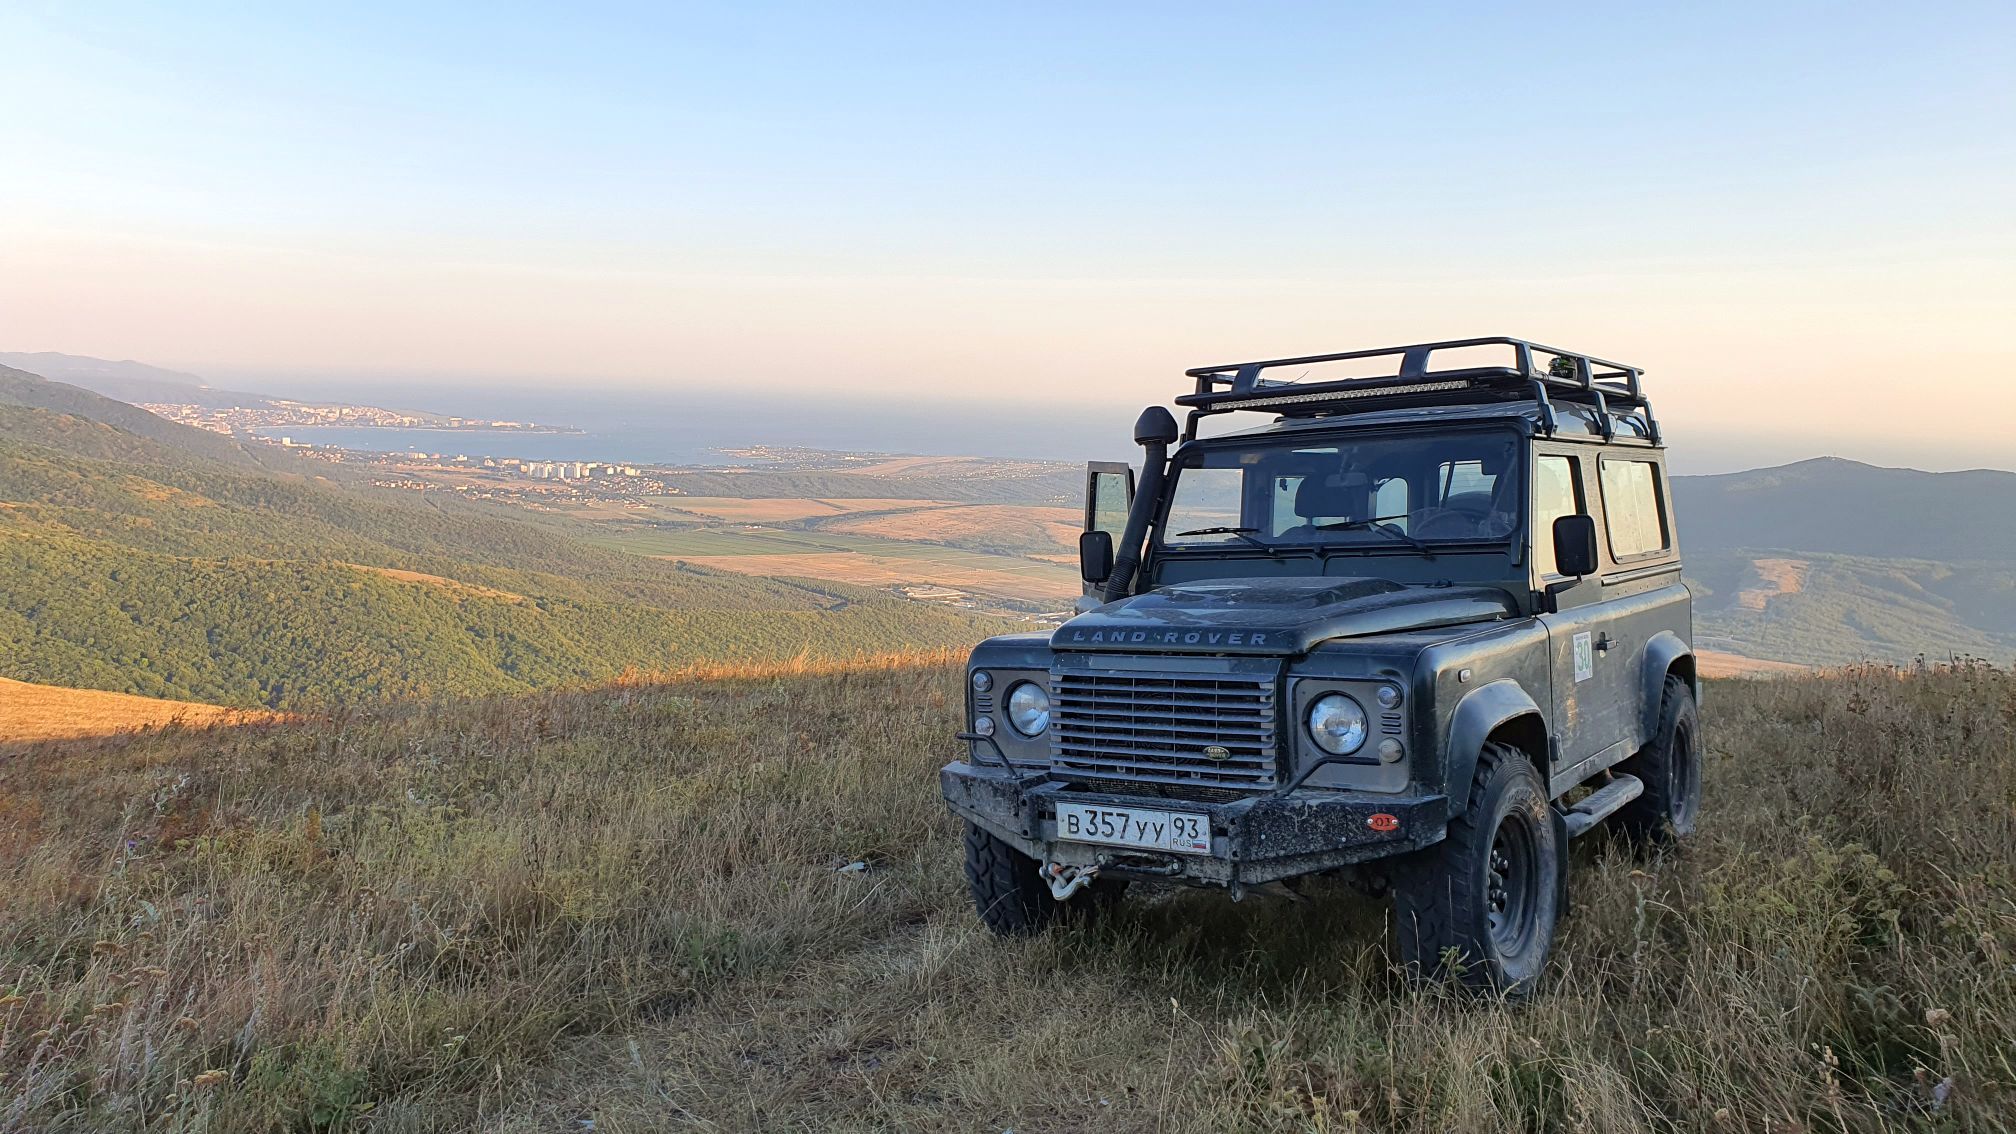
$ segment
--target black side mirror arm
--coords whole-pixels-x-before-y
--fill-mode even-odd
[[[1583,581],[1583,577],[1577,577],[1560,580],[1547,584],[1542,592],[1540,605],[1543,613],[1553,614],[1559,612],[1559,597]]]

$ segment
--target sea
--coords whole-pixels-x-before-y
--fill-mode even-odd
[[[311,383],[267,382],[261,391],[279,396],[569,427],[581,432],[402,429],[367,427],[293,427],[260,431],[269,436],[360,450],[553,460],[597,460],[656,465],[726,465],[744,462],[723,451],[752,446],[791,447],[836,451],[1057,460],[1128,459],[1136,406],[992,405],[923,399],[907,402],[795,398],[758,394],[741,398],[630,391]]]

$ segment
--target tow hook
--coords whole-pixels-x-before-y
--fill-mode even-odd
[[[1053,862],[1039,868],[1039,875],[1047,884],[1053,898],[1060,902],[1066,901],[1095,880],[1099,871],[1098,866],[1070,866]]]

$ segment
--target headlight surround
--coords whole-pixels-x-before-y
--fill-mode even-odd
[[[1318,698],[1310,705],[1306,725],[1311,739],[1319,749],[1331,755],[1347,755],[1357,751],[1364,745],[1369,733],[1369,723],[1365,710],[1356,699],[1344,693],[1329,693]]]
[[[1009,691],[1006,701],[1006,717],[1015,731],[1026,737],[1037,737],[1047,729],[1051,714],[1051,702],[1047,690],[1033,682],[1026,681],[1015,684]]]

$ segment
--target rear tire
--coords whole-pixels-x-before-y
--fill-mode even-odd
[[[1618,770],[1638,777],[1645,784],[1641,795],[1616,813],[1616,828],[1642,843],[1664,844],[1693,833],[1698,815],[1701,789],[1701,757],[1699,744],[1698,711],[1691,685],[1681,676],[1669,676],[1665,684],[1658,730],[1650,745],[1620,764]]]
[[[1452,976],[1467,987],[1523,996],[1543,973],[1561,910],[1560,878],[1565,852],[1542,781],[1523,751],[1496,741],[1483,746],[1465,813],[1450,823],[1443,841],[1417,854],[1395,877],[1394,916],[1398,956],[1408,973],[1421,980]]]

